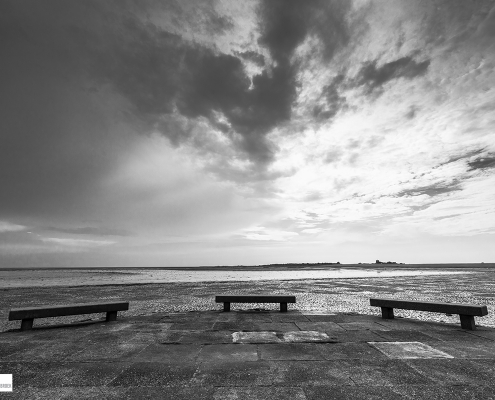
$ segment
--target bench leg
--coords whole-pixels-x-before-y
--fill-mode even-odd
[[[116,321],[117,319],[117,311],[110,311],[106,313],[106,320],[107,322]]]
[[[229,312],[230,310],[230,302],[224,302],[224,312]]]
[[[460,315],[460,317],[461,325],[462,329],[473,330],[475,330],[475,323],[474,316],[468,315]]]
[[[385,307],[381,307],[382,313],[382,319],[394,319],[394,315],[393,308]]]
[[[22,319],[21,326],[21,331],[30,330],[32,329],[34,319],[32,318],[28,319]]]
[[[287,303],[280,303],[280,312],[287,312]]]

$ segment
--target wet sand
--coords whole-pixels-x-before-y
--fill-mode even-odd
[[[470,273],[455,275],[427,275],[399,277],[301,280],[281,280],[241,282],[171,283],[149,284],[63,287],[10,288],[0,290],[0,331],[19,328],[20,321],[7,321],[9,309],[26,306],[120,300],[130,301],[130,311],[122,313],[122,317],[134,316],[165,312],[177,312],[209,310],[220,310],[223,304],[215,304],[214,299],[215,294],[230,293],[246,293],[295,294],[298,303],[289,305],[289,309],[323,312],[340,312],[379,315],[381,309],[369,307],[369,297],[385,297],[431,301],[488,305],[489,315],[475,319],[479,326],[495,327],[495,317],[493,313],[495,302],[495,270],[488,268],[468,268],[464,265],[463,270]],[[460,317],[441,314],[400,310],[396,310],[396,316],[428,321],[458,323]],[[35,326],[47,325],[103,318],[101,314],[35,320]],[[232,309],[243,308],[277,309],[279,304],[232,304]]]

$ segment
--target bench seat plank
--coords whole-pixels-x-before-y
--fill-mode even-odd
[[[295,296],[269,295],[220,295],[216,297],[216,303],[223,302],[248,303],[295,303],[296,301]]]
[[[280,303],[280,312],[287,312],[287,303],[295,303],[296,301],[295,296],[279,295],[219,295],[214,298],[217,303],[224,302],[224,311],[226,312],[230,311],[230,302],[239,303]]]
[[[106,321],[115,321],[117,318],[117,311],[125,311],[129,309],[129,302],[103,302],[101,303],[93,303],[61,305],[53,305],[37,307],[11,309],[9,313],[9,320],[22,320],[21,325],[21,331],[32,329],[34,318],[42,318],[97,313],[106,312]]]
[[[370,305],[380,307],[404,309],[420,311],[424,311],[463,315],[482,316],[487,315],[488,311],[486,306],[466,304],[442,303],[418,301],[412,301],[389,299],[382,299],[370,298]]]
[[[62,316],[97,313],[105,312],[124,311],[129,309],[129,302],[102,302],[104,303],[81,304],[59,305],[54,305],[38,307],[11,309],[9,315],[9,320],[17,320],[35,318],[41,318]]]
[[[488,310],[486,306],[467,304],[443,303],[389,299],[384,299],[370,298],[370,305],[373,306],[381,307],[382,313],[382,318],[387,319],[393,319],[394,315],[393,308],[411,310],[433,312],[451,314],[458,314],[460,317],[461,327],[464,329],[475,330],[475,325],[474,316],[483,316],[488,314]]]

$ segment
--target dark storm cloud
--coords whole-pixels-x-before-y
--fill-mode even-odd
[[[490,164],[490,161],[487,162],[483,160],[490,160],[492,156],[484,157],[479,156],[481,153],[486,152],[484,148],[468,151],[464,153],[450,157],[446,162],[439,164],[441,166],[456,162],[462,160],[467,163],[471,170],[477,169],[476,166],[482,166],[486,164]],[[475,158],[477,158],[473,161],[468,161]]]
[[[261,33],[260,44],[266,46],[275,60],[280,63],[287,62],[292,55],[296,47],[301,44],[309,34],[317,35],[324,47],[324,56],[328,60],[339,46],[345,45],[349,39],[349,32],[345,21],[345,17],[351,6],[350,2],[341,0],[333,1],[311,0],[307,1],[289,0],[272,0],[260,2]]]
[[[377,61],[368,62],[360,70],[356,78],[356,84],[359,86],[365,86],[369,92],[373,92],[375,89],[379,89],[386,83],[394,79],[403,78],[410,79],[424,75],[427,71],[430,64],[430,60],[428,60],[417,62],[412,57],[407,56],[385,64],[381,66],[377,66]]]
[[[310,33],[321,38],[327,60],[346,40],[345,14],[350,6],[345,2],[262,2],[259,11],[260,44],[271,54],[271,61],[254,52],[226,54],[153,25],[148,18],[154,7],[163,7],[180,22],[181,5],[176,2],[91,1],[73,2],[53,0],[45,3],[6,1],[0,2],[1,57],[0,70],[0,205],[3,217],[35,212],[39,215],[72,215],[75,219],[93,206],[83,193],[92,194],[106,171],[117,161],[122,148],[132,141],[128,132],[158,130],[177,146],[192,137],[196,120],[205,120],[228,137],[239,152],[262,168],[272,160],[276,147],[265,138],[273,128],[290,120],[297,87],[297,60],[293,60],[294,51]],[[232,24],[217,13],[209,3],[201,7],[198,17],[212,34],[228,31]],[[246,73],[243,63],[246,58],[266,68],[251,79]],[[326,97],[331,102],[337,99],[336,89],[329,86]],[[263,180],[264,174],[252,174]],[[124,130],[114,128],[121,123]]]
[[[428,186],[420,187],[412,189],[404,190],[397,194],[398,197],[408,196],[412,196],[427,195],[432,197],[455,191],[459,191],[462,190],[458,183],[454,183],[450,184],[433,184]]]
[[[481,157],[468,163],[469,169],[469,171],[478,170],[482,170],[491,168],[495,168],[495,156],[493,155],[486,155],[488,156]]]
[[[46,228],[46,230],[51,231],[71,234],[82,235],[105,236],[120,236],[124,237],[133,235],[133,233],[129,231],[121,229],[108,228],[104,227],[81,227],[71,228],[51,227]]]
[[[296,96],[296,79],[297,65],[290,61],[294,51],[310,33],[319,34],[324,44],[326,58],[330,57],[337,46],[345,42],[347,35],[342,18],[348,7],[345,2],[303,2],[272,1],[262,2],[259,10],[261,35],[258,43],[267,48],[276,64],[269,67],[251,79],[247,76],[241,59],[247,59],[264,66],[264,57],[253,52],[222,54],[203,46],[186,41],[179,37],[133,19],[125,22],[126,40],[115,43],[98,55],[95,65],[95,74],[110,83],[129,99],[138,115],[152,125],[164,128],[161,132],[177,144],[188,138],[190,131],[186,129],[177,131],[178,125],[173,126],[173,119],[162,117],[172,114],[174,110],[189,118],[205,117],[215,127],[231,137],[234,132],[240,134],[241,140],[234,142],[253,162],[263,165],[271,161],[273,157],[274,146],[266,141],[266,134],[279,124],[290,120],[292,105]],[[327,97],[329,102],[340,100],[334,88],[329,87]],[[229,123],[219,122],[216,113],[221,113]]]
[[[341,87],[345,78],[345,74],[339,74],[327,85],[323,88],[321,97],[319,102],[313,109],[313,116],[319,120],[324,120],[332,118],[342,109],[345,109],[347,105],[345,97],[341,95]]]
[[[314,0],[308,1],[274,0],[261,2],[259,7],[260,25],[260,33],[259,44],[267,48],[276,64],[269,72],[265,72],[253,79],[253,91],[252,96],[256,105],[243,124],[246,131],[252,131],[254,121],[260,121],[263,127],[260,132],[266,132],[278,124],[290,119],[292,105],[296,97],[298,85],[295,77],[298,70],[298,60],[293,58],[295,49],[310,35],[317,36],[323,45],[323,58],[328,62],[338,47],[346,44],[349,38],[347,27],[345,23],[345,16],[349,9],[351,3],[343,1],[326,1]],[[333,117],[346,101],[338,93],[337,87],[344,77],[337,77],[324,91],[323,100],[313,110],[313,116],[319,119],[325,119]],[[247,142],[250,146],[255,146],[260,137],[259,133],[251,136]]]
[[[266,47],[276,63],[250,79],[245,72],[241,59],[247,59],[264,66],[264,57],[251,51],[233,55],[220,53],[204,46],[190,42],[178,36],[131,18],[120,27],[126,33],[110,40],[92,58],[91,73],[99,80],[110,84],[126,97],[133,106],[135,115],[144,120],[151,126],[163,128],[161,132],[177,144],[189,137],[190,129],[178,130],[173,118],[167,118],[176,110],[182,115],[190,119],[205,117],[215,127],[231,137],[234,132],[240,134],[241,140],[234,143],[255,163],[266,164],[272,160],[274,148],[266,139],[266,134],[279,124],[289,120],[296,93],[296,79],[297,66],[290,59],[295,49],[305,38],[310,31],[328,33],[328,28],[322,28],[323,21],[315,24],[320,11],[318,7],[329,15],[338,14],[329,12],[330,7],[320,2],[262,2],[260,9],[260,44]],[[326,53],[331,54],[337,43],[332,42],[331,38],[325,37]],[[228,124],[218,122],[218,112],[227,119]]]

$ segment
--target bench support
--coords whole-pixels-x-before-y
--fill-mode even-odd
[[[109,322],[116,321],[117,319],[117,311],[110,311],[106,313],[106,321]]]
[[[224,312],[229,312],[230,310],[230,302],[224,302]]]
[[[470,315],[464,315],[460,314],[461,328],[464,329],[471,330],[475,330],[475,323],[474,316]]]
[[[30,330],[32,329],[33,325],[34,318],[30,318],[26,319],[22,319],[21,326],[21,331]]]
[[[286,302],[282,302],[281,304],[280,302],[280,312],[287,312],[288,308],[287,309],[287,304]]]
[[[394,319],[394,315],[393,308],[385,307],[381,307],[382,315],[382,319]]]

